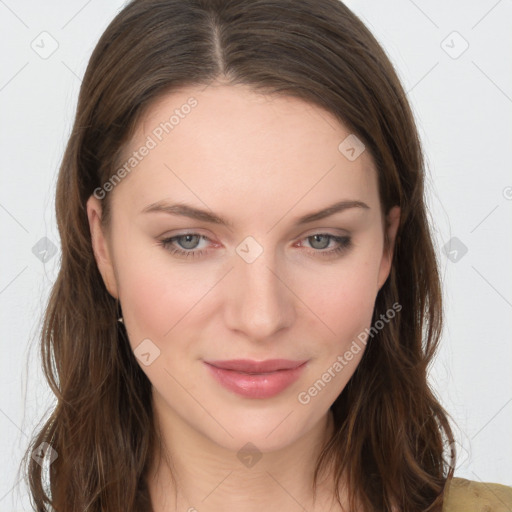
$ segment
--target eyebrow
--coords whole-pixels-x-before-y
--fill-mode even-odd
[[[150,213],[159,212],[177,216],[183,216],[197,220],[229,227],[233,229],[233,224],[212,212],[194,207],[183,203],[170,204],[165,201],[158,201],[145,207],[140,213]],[[358,200],[345,200],[333,204],[325,208],[318,211],[309,213],[298,218],[295,224],[301,225],[313,222],[330,216],[340,212],[355,208],[359,208],[365,210],[371,209],[366,203]]]

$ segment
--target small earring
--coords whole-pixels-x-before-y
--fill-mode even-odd
[[[121,309],[120,304],[118,298],[116,302],[117,306],[118,314],[120,315],[117,320],[119,322],[123,324],[124,324],[124,320],[123,318]]]

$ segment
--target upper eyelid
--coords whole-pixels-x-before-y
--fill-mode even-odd
[[[351,238],[351,234],[336,234],[325,231],[315,231],[311,233],[303,235],[297,240],[302,241],[306,239],[316,235],[326,235],[332,238],[330,240],[335,240],[339,238]],[[211,238],[206,235],[196,232],[187,232],[181,233],[167,237],[162,238],[162,241],[175,242],[179,238],[186,236],[198,236],[202,239],[206,239],[210,242],[214,242]],[[203,250],[206,249],[190,249],[188,252]]]

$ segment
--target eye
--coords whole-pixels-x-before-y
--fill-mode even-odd
[[[350,236],[338,236],[328,233],[316,233],[303,238],[298,246],[303,247],[302,242],[307,241],[312,248],[309,252],[315,256],[326,257],[333,257],[341,254],[349,250],[353,244]],[[209,238],[203,235],[196,233],[186,233],[160,240],[159,244],[173,255],[180,257],[191,258],[200,257],[209,251],[206,248],[198,249],[198,244],[203,240],[207,242],[212,242]],[[333,241],[335,245],[331,249],[325,250],[330,246]]]
[[[322,257],[331,257],[342,253],[348,250],[352,245],[351,237],[347,236],[338,236],[327,233],[316,233],[305,238],[315,251],[313,253]],[[326,251],[325,249],[329,246],[332,241],[336,244],[334,247]]]
[[[185,234],[179,235],[162,240],[160,244],[173,255],[188,257],[194,257],[203,255],[205,251],[196,249],[198,242],[202,239],[209,240],[206,236],[195,233],[187,233]],[[178,243],[183,249],[176,247],[175,243]]]

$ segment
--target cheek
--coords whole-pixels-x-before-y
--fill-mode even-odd
[[[370,327],[376,295],[376,263],[370,259],[365,260],[359,256],[350,264],[340,265],[322,274],[317,274],[313,281],[315,285],[304,298],[305,303],[314,305],[312,315],[308,315],[312,323],[306,327],[315,340],[315,345],[311,347],[315,362],[297,398],[300,404],[306,405],[313,402],[318,409],[329,408],[345,387],[358,366],[366,348],[366,339],[365,331]],[[307,289],[302,283],[305,295]]]
[[[355,335],[368,326],[371,321],[377,290],[377,284],[378,266],[374,260],[357,256],[350,262],[334,266],[322,273],[317,273],[314,279],[309,279],[309,285],[302,283],[301,288],[305,303],[312,305],[311,309],[324,325],[327,338],[339,341],[346,340]]]
[[[141,253],[135,254],[125,254],[118,267],[118,274],[121,285],[120,296],[125,323],[132,345],[137,343],[139,339],[148,338],[158,340],[159,345],[164,340],[166,335],[171,336],[174,328],[194,307],[208,290],[207,283],[202,279],[177,265],[171,265],[163,249],[153,248],[149,249],[153,256],[145,258]],[[154,258],[154,253],[161,250],[163,253]]]

